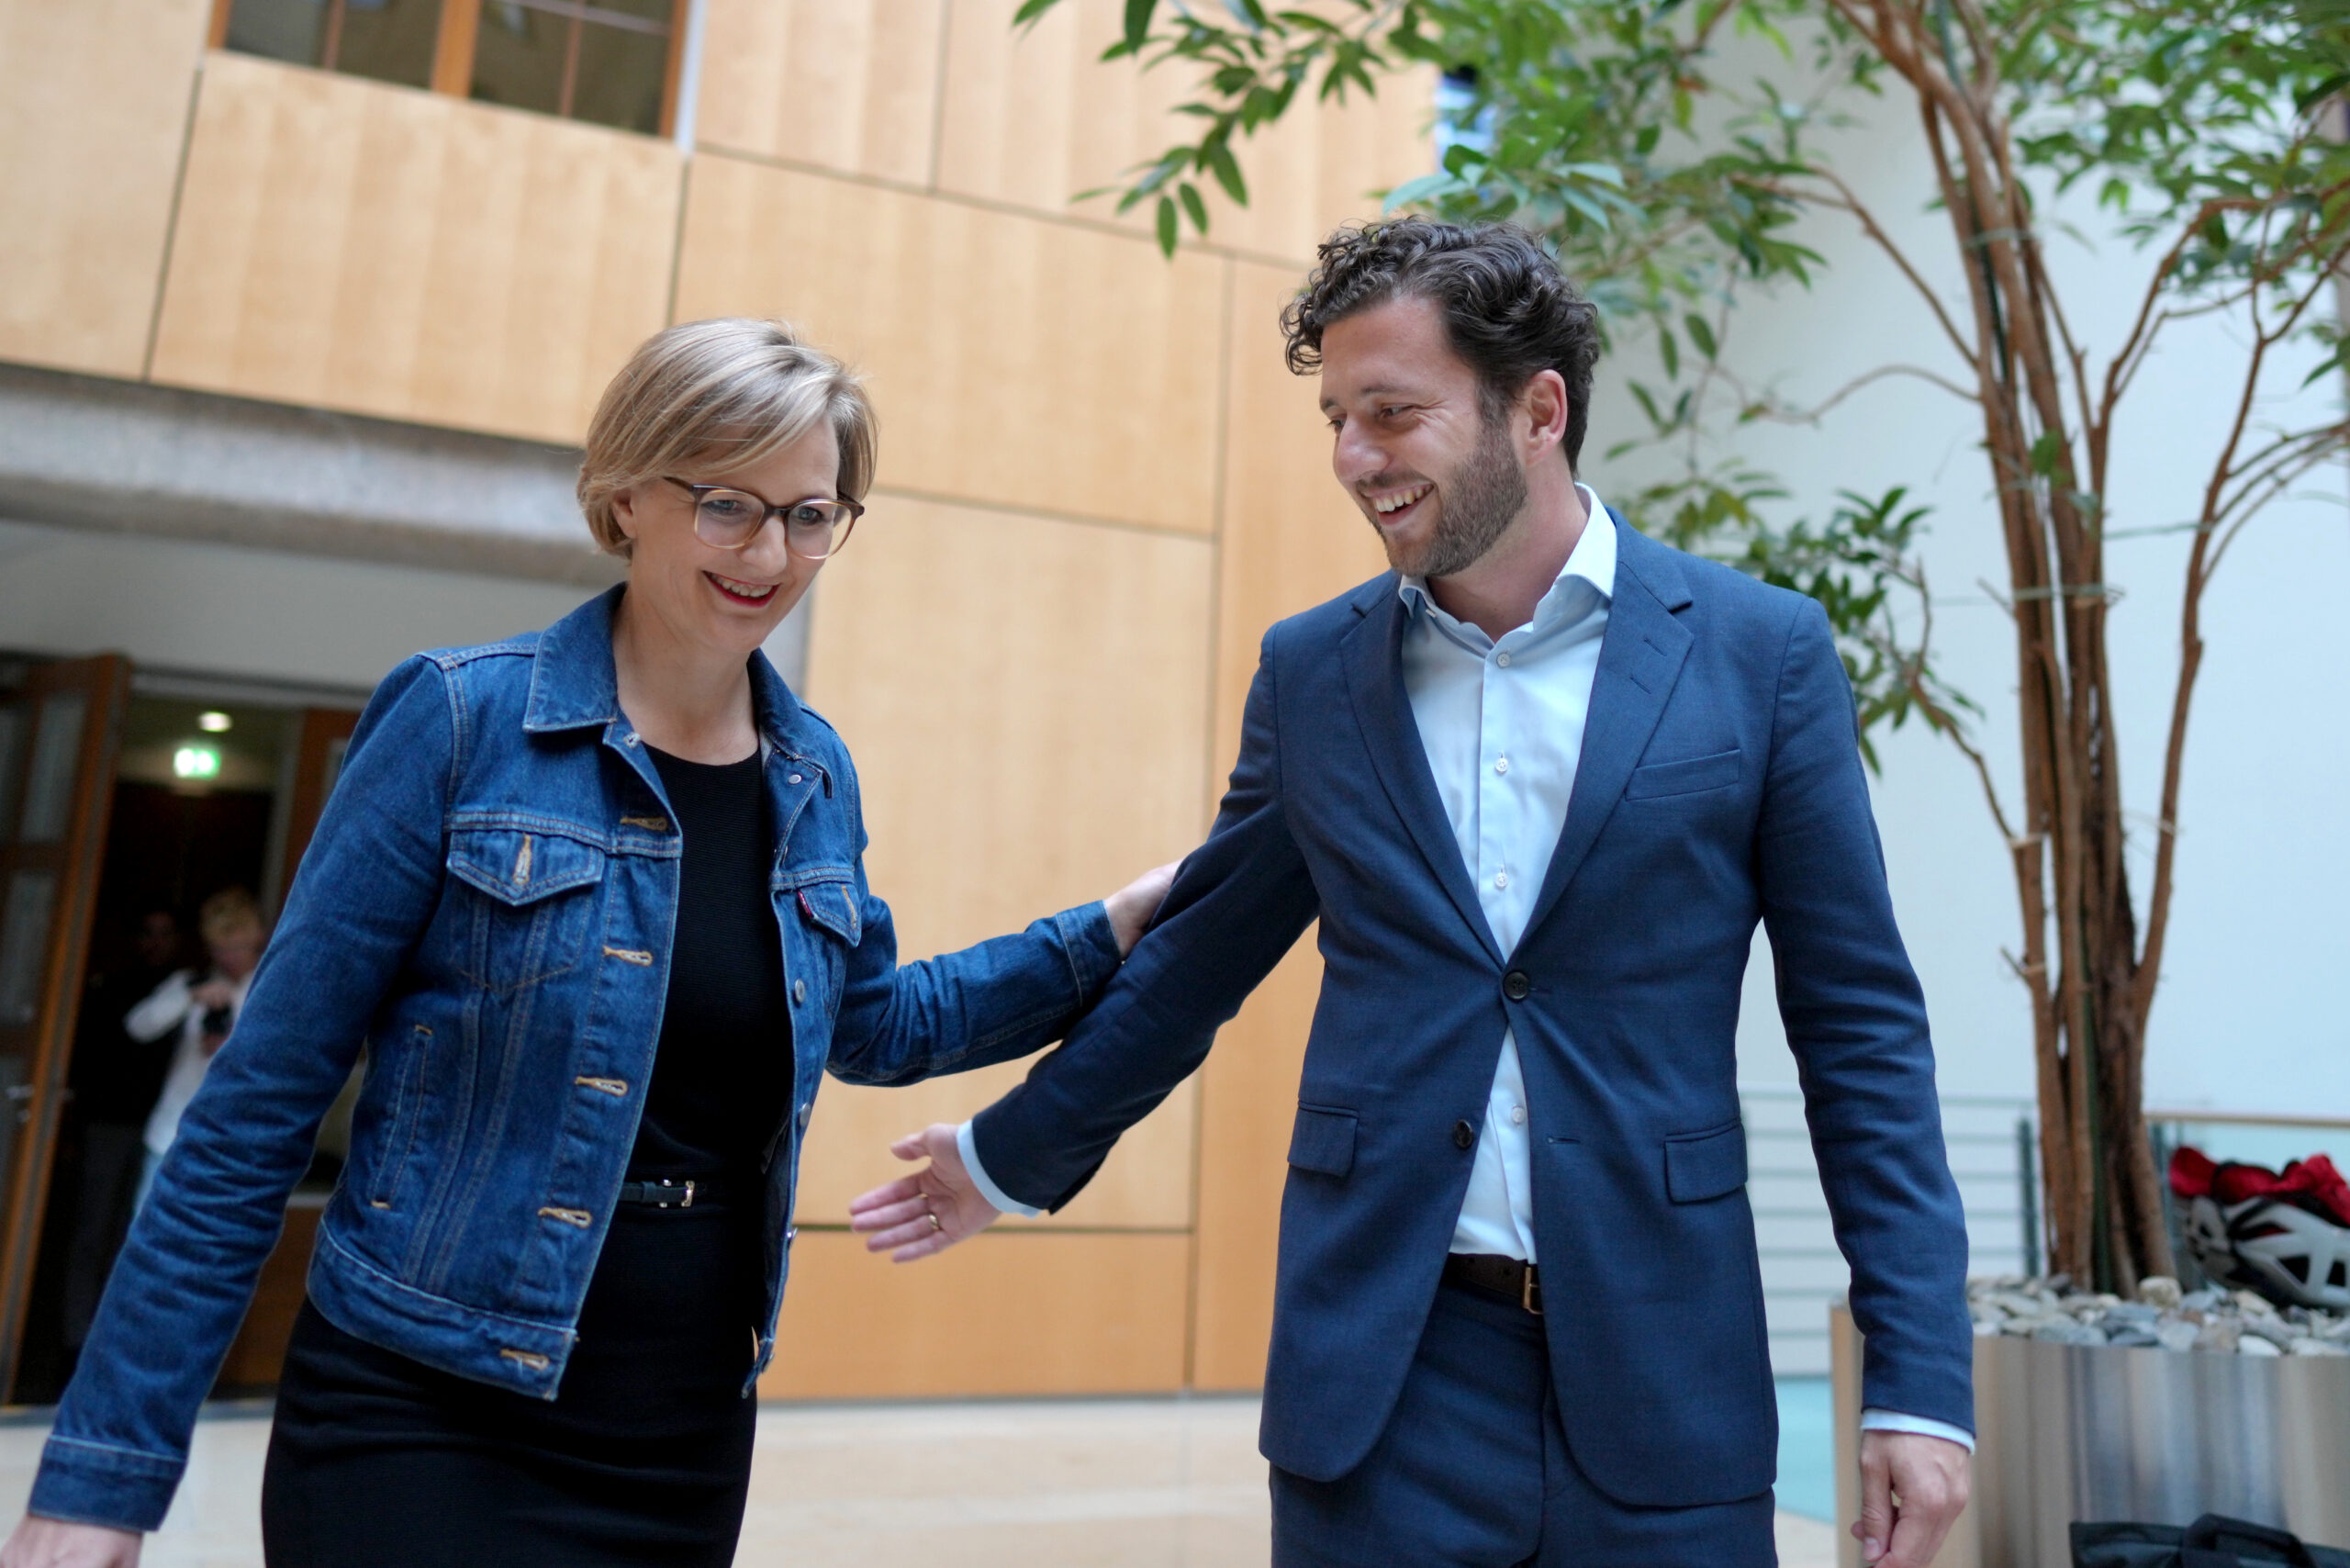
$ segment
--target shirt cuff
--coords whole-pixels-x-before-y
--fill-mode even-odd
[[[1042,1209],[1021,1203],[1003,1193],[988,1175],[977,1154],[971,1122],[967,1120],[957,1128],[957,1147],[966,1170],[982,1197],[1000,1212],[1033,1218],[1043,1213]]]
[[[1903,1432],[1933,1437],[1958,1444],[1971,1453],[1975,1450],[1975,1435],[1963,1428],[1932,1419],[1876,1408],[1867,1408],[1861,1413],[1861,1428],[1863,1431],[1874,1430]]]

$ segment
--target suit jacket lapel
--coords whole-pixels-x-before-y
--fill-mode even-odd
[[[1673,553],[1619,523],[1617,583],[1593,689],[1579,765],[1565,822],[1520,943],[1530,937],[1557,904],[1611,815],[1664,709],[1694,638],[1673,613],[1692,602]]]
[[[1402,636],[1409,614],[1389,577],[1379,580],[1385,592],[1369,605],[1357,601],[1362,616],[1341,642],[1341,655],[1352,705],[1380,781],[1439,884],[1484,949],[1499,963],[1501,957],[1439,799],[1402,677]]]

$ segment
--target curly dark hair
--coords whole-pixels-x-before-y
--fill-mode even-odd
[[[1319,370],[1324,332],[1332,323],[1398,297],[1426,298],[1439,307],[1452,347],[1479,376],[1485,419],[1497,420],[1535,373],[1555,369],[1564,381],[1570,406],[1562,446],[1571,469],[1576,468],[1587,427],[1589,395],[1600,339],[1596,308],[1565,277],[1549,249],[1528,231],[1505,222],[1460,225],[1409,216],[1338,229],[1319,246],[1315,269],[1281,317],[1291,371],[1304,375]]]

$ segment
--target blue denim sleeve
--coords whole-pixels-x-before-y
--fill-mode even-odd
[[[867,844],[854,769],[843,756],[841,772],[851,803],[855,838],[855,891],[860,906],[861,938],[851,950],[827,1062],[828,1071],[847,1082],[895,1086],[949,1072],[968,1070],[1032,1054],[1063,1036],[1076,1018],[1097,1000],[1123,961],[1105,909],[1096,902],[1034,922],[1022,933],[992,938],[957,952],[901,966],[890,911],[868,887],[862,857]]]
[[[1820,605],[1803,600],[1785,648],[1756,850],[1758,879],[1785,1032],[1799,1070],[1809,1127],[1839,1247],[1852,1266],[1851,1306],[1865,1341],[1863,1403],[1869,1407],[1973,1429],[1972,1336],[1964,1297],[1967,1244],[1963,1211],[1944,1150],[1925,1002],[1898,932],[1861,759],[1851,689]]]
[[[349,1077],[372,1018],[434,913],[443,874],[442,823],[461,733],[450,679],[434,662],[419,657],[389,675],[369,702],[231,1037],[217,1055],[118,1260],[74,1376],[64,1395],[30,1495],[28,1511],[47,1518],[147,1531],[160,1525],[184,1470],[194,1421],[249,1303],[256,1278],[280,1231],[288,1194],[309,1163],[319,1121]]]

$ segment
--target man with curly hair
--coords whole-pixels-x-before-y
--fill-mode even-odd
[[[1319,374],[1337,477],[1385,545],[1392,572],[1269,630],[1217,823],[1099,1007],[1016,1089],[963,1127],[935,1126],[898,1147],[927,1170],[857,1201],[856,1225],[903,1260],[939,1250],[1007,1213],[1058,1209],[1084,1184],[1119,1136],[1200,1064],[1216,1030],[1315,920],[1325,967],[1291,1145],[1263,1421],[1277,1564],[1707,1568],[1772,1563],[1776,1422],[1736,1081],[1735,1023],[1755,924],[1767,928],[1820,1169],[1865,1343],[1863,1557],[1882,1568],[1923,1568],[1965,1499],[1972,1412],[1964,1219],[1943,1152],[1924,1002],[1896,926],[1860,758],[1851,690],[1819,604],[1646,539],[1610,513],[1577,475],[1600,339],[1595,312],[1523,230],[1405,218],[1338,231],[1283,320],[1292,370]]]

